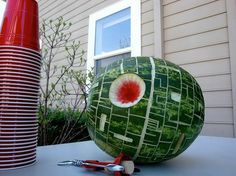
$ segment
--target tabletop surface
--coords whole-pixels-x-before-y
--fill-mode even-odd
[[[134,175],[141,176],[212,176],[236,176],[236,139],[230,138],[211,137],[201,136],[200,135],[188,149],[177,157],[171,160],[162,163],[146,165],[138,165],[142,172]],[[38,147],[37,150],[37,164],[23,168],[4,171],[0,171],[0,176],[102,176],[106,176],[106,174],[101,172],[96,172],[78,167],[67,167],[57,166],[57,162],[67,160],[76,159],[85,160],[90,159],[104,161],[113,160],[112,158],[97,147],[93,141],[89,141],[85,142],[81,142],[48,146]]]

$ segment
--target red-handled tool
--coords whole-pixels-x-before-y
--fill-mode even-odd
[[[60,166],[66,166],[70,165],[88,168],[88,169],[103,170],[104,170],[109,173],[113,173],[116,176],[128,176],[134,173],[135,172],[139,172],[139,169],[135,168],[134,163],[128,156],[122,153],[120,155],[115,158],[114,162],[102,162],[95,160],[74,160],[64,161],[57,164]]]

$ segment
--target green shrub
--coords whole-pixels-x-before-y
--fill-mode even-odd
[[[39,145],[44,145],[62,143],[74,142],[88,140],[90,139],[85,125],[85,119],[79,110],[75,111],[74,112],[71,108],[65,109],[67,110],[56,108],[52,109],[52,108],[48,110],[48,114],[47,119],[42,118],[42,113],[40,113],[44,111],[39,111],[38,118],[39,116]],[[46,144],[44,144],[42,136],[43,135],[42,130],[41,130],[43,126],[47,127],[48,128],[43,130],[47,131],[47,139]]]

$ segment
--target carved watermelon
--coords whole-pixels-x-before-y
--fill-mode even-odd
[[[109,154],[114,157],[123,152],[131,156],[136,162],[145,163],[149,163],[158,162],[170,159],[180,154],[191,144],[201,131],[204,121],[204,101],[201,89],[195,79],[187,72],[178,66],[165,60],[146,57],[134,57],[124,59],[113,63],[105,68],[101,74],[95,78],[92,88],[89,94],[89,100],[87,114],[88,118],[87,125],[91,137],[100,148]]]

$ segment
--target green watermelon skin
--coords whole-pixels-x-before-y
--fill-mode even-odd
[[[172,63],[162,59],[147,57],[131,57],[113,63],[104,68],[103,72],[95,78],[93,85],[89,94],[87,113],[87,125],[90,136],[100,148],[110,155],[114,157],[123,152],[129,155],[136,163],[155,163],[167,160],[175,157],[187,149],[199,134],[204,124],[204,98],[200,87],[196,81],[187,71]],[[141,100],[136,104],[128,108],[124,108],[113,105],[109,98],[109,89],[113,81],[120,76],[127,73],[132,73],[137,75],[144,80],[146,87],[145,92]],[[101,122],[103,125],[101,129]]]

